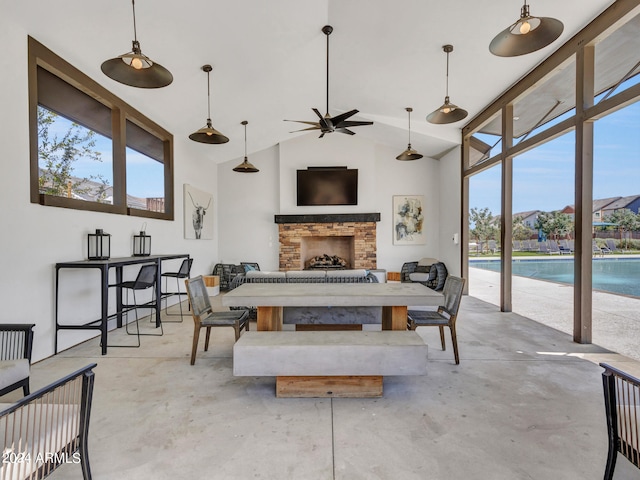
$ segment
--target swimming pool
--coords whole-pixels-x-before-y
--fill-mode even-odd
[[[593,258],[593,289],[614,293],[640,297],[640,258]],[[512,271],[514,275],[545,280],[572,285],[574,281],[573,259],[530,259],[523,258],[512,260]],[[469,259],[469,266],[494,271],[500,271],[500,260],[483,260]]]

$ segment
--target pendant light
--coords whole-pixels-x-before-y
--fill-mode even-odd
[[[521,12],[520,18],[514,23],[498,34],[491,42],[489,48],[490,52],[496,56],[509,57],[522,55],[534,52],[547,46],[557,39],[563,31],[563,23],[556,19],[547,17],[535,17],[530,15],[529,6],[525,0]]]
[[[411,148],[411,138],[410,115],[413,110],[410,106],[405,109],[408,113],[408,117],[409,121],[408,120],[409,132],[409,140],[407,149],[402,153],[396,157],[397,160],[404,161],[416,160],[424,157],[415,150]]]
[[[148,57],[142,54],[140,44],[137,39],[135,12],[135,0],[132,0],[134,35],[134,39],[132,42],[132,51],[109,60],[102,63],[101,68],[104,74],[116,81],[127,85],[142,88],[158,88],[166,86],[172,83],[173,77],[171,73],[165,68]]]
[[[243,162],[234,168],[233,167],[233,171],[244,173],[254,173],[260,171],[255,166],[248,162],[247,151],[246,127],[246,125],[249,123],[245,120],[240,123],[244,126],[244,133],[245,153]]]
[[[208,115],[206,125],[190,135],[189,136],[190,139],[197,142],[211,144],[221,144],[229,142],[229,138],[224,135],[212,127],[212,124],[210,110],[210,73],[212,70],[212,66],[207,64],[202,67],[202,70],[207,73],[208,93]]]
[[[449,65],[449,55],[453,50],[453,45],[443,45],[443,51],[447,54],[446,75],[446,94],[444,104],[436,110],[428,115],[426,118],[430,123],[439,124],[447,124],[459,121],[467,117],[468,113],[467,111],[451,103],[450,102],[448,91]]]

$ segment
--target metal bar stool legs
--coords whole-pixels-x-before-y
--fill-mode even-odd
[[[183,310],[181,298],[182,295],[187,295],[187,293],[180,290],[180,280],[189,278],[191,267],[194,259],[184,259],[178,272],[171,272],[163,273],[162,275],[165,279],[165,291],[162,296],[165,297],[165,316],[179,316],[181,320],[169,321],[167,319],[167,323],[183,323]],[[168,302],[167,297],[171,295],[177,295],[179,299],[178,303],[180,310],[180,314],[169,313],[168,308]],[[176,279],[177,288],[177,292],[167,292],[168,284],[168,277],[172,277]]]

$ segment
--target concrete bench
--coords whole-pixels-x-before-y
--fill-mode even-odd
[[[315,331],[293,332],[282,331],[246,332],[234,345],[233,366],[234,376],[277,376],[276,391],[278,396],[316,397],[321,396],[382,396],[382,376],[387,375],[425,375],[427,371],[427,345],[415,331],[353,331]],[[342,383],[349,384],[347,389],[340,388]],[[288,385],[291,391],[285,391]]]

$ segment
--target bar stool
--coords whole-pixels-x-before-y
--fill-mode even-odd
[[[160,323],[161,332],[156,334],[152,333],[140,333],[138,313],[138,308],[151,308],[148,303],[138,305],[136,298],[136,291],[145,290],[152,288],[152,304],[155,300],[155,291],[154,287],[156,282],[157,266],[149,264],[141,267],[135,280],[131,281],[126,281],[110,286],[126,289],[126,303],[122,306],[128,310],[135,310],[136,322],[136,332],[129,332],[129,323],[128,318],[125,326],[125,330],[128,335],[137,335],[137,345],[107,345],[114,347],[140,347],[140,336],[162,336],[163,332],[162,323]],[[129,290],[133,291],[133,305],[128,304]]]
[[[178,271],[176,272],[170,272],[162,273],[161,276],[165,278],[165,292],[161,295],[166,298],[171,295],[178,295],[179,301],[180,314],[172,314],[168,312],[168,301],[165,299],[165,316],[181,316],[180,320],[176,321],[167,321],[167,323],[181,323],[183,320],[183,312],[182,303],[180,300],[180,295],[186,295],[186,292],[181,292],[180,287],[180,279],[185,279],[189,278],[193,260],[191,257],[183,261]],[[168,278],[176,278],[177,292],[168,292],[167,289]]]

